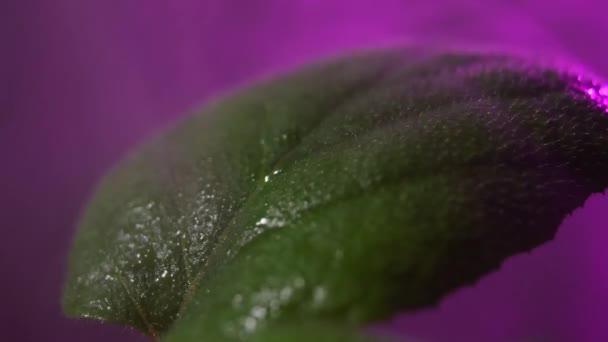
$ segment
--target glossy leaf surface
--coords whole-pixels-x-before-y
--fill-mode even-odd
[[[220,99],[135,151],[105,177],[85,213],[74,242],[64,300],[66,313],[127,324],[154,336],[164,335],[167,341],[273,341],[316,333],[305,324],[327,327],[326,341],[340,341],[366,322],[387,318],[396,312],[430,305],[455,288],[468,284],[498,267],[506,257],[532,248],[552,238],[562,219],[592,194],[608,187],[608,118],[602,105],[604,88],[566,73],[501,56],[420,52],[396,49],[370,52],[319,63]]]

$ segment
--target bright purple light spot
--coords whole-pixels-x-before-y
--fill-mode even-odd
[[[608,85],[603,85],[597,80],[592,79],[588,78],[581,74],[576,74],[576,80],[570,85],[579,91],[584,92],[591,99],[601,108],[608,112]]]

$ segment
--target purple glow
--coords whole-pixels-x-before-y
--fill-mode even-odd
[[[590,98],[601,108],[608,112],[608,86],[602,85],[602,83],[596,79],[590,79],[579,73],[576,77],[576,81],[573,82],[570,86],[574,89],[584,92]]]
[[[4,54],[0,59],[0,74],[9,91],[0,91],[0,128],[2,235],[0,251],[4,283],[0,281],[2,341],[137,341],[125,328],[63,318],[59,304],[66,254],[81,208],[101,175],[137,142],[215,95],[273,71],[346,49],[405,41],[425,41],[440,46],[458,44],[529,51],[560,58],[590,68],[605,79],[608,75],[608,45],[581,39],[608,32],[607,3],[589,0],[490,1],[456,0],[416,1],[378,0],[371,2],[339,0],[251,0],[247,1],[201,0],[149,1],[142,7],[131,1],[94,1],[57,0],[53,1],[7,1],[13,9],[0,11],[3,24],[12,29],[0,32]],[[579,342],[608,341],[608,247],[608,197],[597,195],[564,222],[555,240],[528,254],[509,259],[500,271],[446,298],[438,307],[401,315],[381,326],[382,330],[417,337],[424,342],[526,341]],[[582,96],[591,96],[588,90],[594,88],[599,105],[607,106],[608,86],[582,85],[583,76],[572,78]]]

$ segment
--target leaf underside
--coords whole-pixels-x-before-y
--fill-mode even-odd
[[[507,256],[531,249],[552,238],[562,219],[592,194],[608,187],[608,122],[598,86],[563,71],[504,56],[444,53],[388,48],[315,64],[222,98],[137,149],[105,177],[84,214],[73,245],[64,297],[64,309],[70,316],[87,317],[126,324],[166,341],[265,341],[292,340],[347,341],[362,323],[387,318],[396,312],[431,305],[453,289],[469,284],[498,267]]]

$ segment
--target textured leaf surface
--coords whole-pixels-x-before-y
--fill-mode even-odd
[[[470,283],[498,266],[506,257],[532,248],[552,238],[562,219],[589,196],[608,187],[608,119],[601,102],[608,90],[563,72],[504,57],[424,53],[398,49],[371,52],[314,65],[224,98],[141,147],[106,176],[83,217],[72,252],[64,302],[67,314],[128,324],[154,336],[165,335],[167,341],[293,340],[297,337],[333,341],[344,340],[365,322],[386,318],[397,311],[431,305],[451,290]],[[305,329],[305,322],[319,322],[326,330]]]

